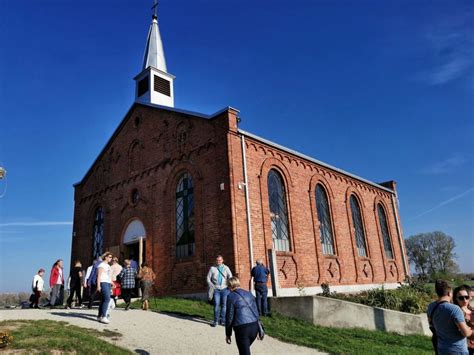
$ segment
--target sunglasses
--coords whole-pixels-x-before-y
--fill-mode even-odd
[[[469,300],[470,296],[466,295],[466,296],[461,295],[457,297],[457,300],[461,301],[464,300]]]

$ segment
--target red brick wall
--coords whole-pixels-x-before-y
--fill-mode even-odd
[[[118,247],[123,252],[122,239],[128,223],[138,217],[146,229],[146,259],[157,274],[156,287],[159,294],[195,293],[205,291],[205,277],[217,254],[222,254],[233,272],[240,277],[244,287],[250,288],[250,261],[245,198],[241,139],[237,131],[237,112],[230,108],[210,120],[174,111],[136,104],[130,110],[81,183],[75,187],[74,235],[72,243],[72,259],[80,259],[84,265],[90,264],[94,215],[96,208],[101,205],[105,210],[104,248]],[[287,288],[319,286],[323,281],[333,285],[365,284],[402,281],[405,275],[390,193],[262,143],[246,136],[246,145],[254,258],[262,257],[269,265],[268,252],[272,245],[268,197],[267,176],[270,169],[278,169],[285,182],[290,223],[291,252],[277,252],[278,274],[280,285]],[[175,195],[177,181],[184,170],[191,174],[194,186],[196,251],[194,256],[180,259],[176,258]],[[315,201],[315,187],[319,182],[326,188],[332,216],[336,255],[328,256],[322,253]],[[351,194],[355,194],[360,201],[367,241],[368,258],[357,257],[348,201]],[[393,261],[385,258],[376,208],[378,203],[382,203],[386,212],[394,256]],[[136,205],[131,202],[131,192],[137,188],[141,197]]]
[[[263,143],[250,137],[246,137],[246,154],[253,240],[254,260],[260,256],[269,265],[268,249],[272,249],[272,239],[269,210],[267,178],[270,169],[276,169],[281,175],[284,181],[288,206],[291,241],[291,252],[277,252],[278,279],[281,287],[313,287],[327,281],[330,285],[369,284],[376,283],[391,283],[404,280],[405,276],[402,257],[390,193],[378,188],[298,157]],[[236,215],[238,255],[237,268],[244,285],[249,285],[250,279],[249,249],[244,190],[235,189],[233,207]],[[323,254],[320,239],[319,223],[316,215],[315,188],[319,182],[325,187],[329,201],[336,252],[334,256]],[[352,193],[359,198],[365,230],[368,254],[367,258],[357,257],[349,200]],[[377,203],[382,203],[386,212],[394,259],[386,260],[377,212]],[[232,163],[236,172],[242,165],[241,137],[237,134],[230,137],[230,144],[233,152]],[[233,177],[235,186],[244,179],[242,172]]]
[[[119,245],[123,252],[122,238],[128,223],[135,218],[140,218],[146,230],[146,260],[151,264],[157,275],[156,286],[159,294],[201,292],[205,290],[205,278],[208,268],[218,254],[222,254],[230,266],[234,269],[233,239],[230,210],[229,169],[227,154],[226,134],[229,128],[230,116],[236,116],[229,110],[212,119],[204,119],[166,110],[156,109],[141,105],[134,105],[83,181],[75,189],[74,233],[72,248],[72,259],[80,259],[85,265],[90,264],[94,215],[97,206],[105,207],[104,249]],[[175,245],[175,194],[177,181],[183,171],[188,171],[193,177],[195,209],[195,235],[196,251],[193,257],[177,259]],[[139,189],[140,201],[134,206],[130,198],[133,189]],[[140,117],[139,126],[135,124],[135,117]],[[224,183],[224,191],[220,189],[220,183]]]

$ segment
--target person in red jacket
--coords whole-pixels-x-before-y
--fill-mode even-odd
[[[63,265],[63,259],[58,259],[54,264],[51,271],[49,282],[52,292],[50,303],[50,307],[53,308],[55,307],[56,303],[58,303],[62,305],[63,301],[64,284]]]

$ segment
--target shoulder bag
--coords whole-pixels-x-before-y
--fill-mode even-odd
[[[258,338],[259,340],[263,340],[265,335],[265,330],[263,324],[260,319],[258,315],[256,314],[252,308],[248,303],[246,299],[236,291],[235,292],[243,299],[247,306],[251,311],[257,318],[258,328]]]

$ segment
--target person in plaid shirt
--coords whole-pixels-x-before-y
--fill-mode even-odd
[[[122,297],[126,304],[125,310],[129,310],[130,306],[131,296],[132,291],[135,289],[135,280],[137,275],[137,271],[131,267],[131,262],[128,258],[124,262],[125,267],[122,270],[116,279],[120,280],[122,291]]]

